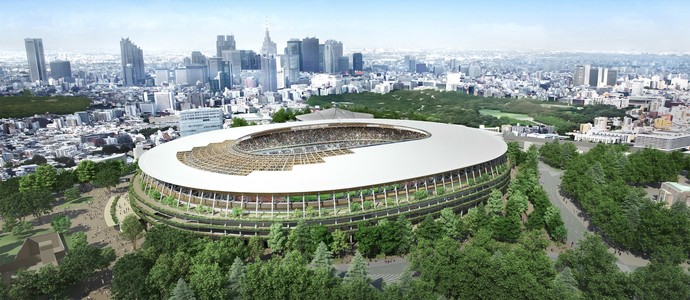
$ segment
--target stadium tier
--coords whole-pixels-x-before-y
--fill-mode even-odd
[[[464,210],[486,199],[493,189],[504,189],[509,180],[509,169],[506,157],[507,146],[503,140],[489,132],[463,126],[418,121],[371,119],[326,120],[253,126],[213,131],[189,136],[155,147],[143,155],[139,161],[140,172],[130,190],[130,197],[137,213],[150,222],[161,222],[179,228],[207,233],[247,236],[267,234],[269,225],[279,221],[289,228],[302,218],[308,223],[317,223],[344,230],[355,230],[357,221],[371,221],[403,215],[415,222],[430,214],[435,216],[445,207]]]

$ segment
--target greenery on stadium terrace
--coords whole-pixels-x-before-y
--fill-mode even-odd
[[[84,111],[91,103],[90,99],[83,97],[61,96],[34,96],[29,93],[25,93],[21,95],[0,97],[0,118],[14,118],[29,117],[38,114],[43,114],[48,113],[61,115],[64,114],[71,114],[78,111]]]
[[[515,119],[505,116],[499,118],[489,115],[481,114],[479,110],[490,109],[508,113],[525,114],[533,118],[535,122],[556,126],[557,130],[561,133],[569,132],[577,129],[580,123],[592,122],[594,118],[599,116],[612,117],[625,117],[625,111],[608,105],[599,105],[580,107],[568,107],[552,105],[548,105],[543,101],[528,99],[498,98],[484,97],[469,95],[459,92],[437,91],[417,91],[397,90],[386,94],[366,93],[319,96],[313,96],[309,98],[308,103],[313,106],[318,105],[325,108],[335,106],[353,111],[371,113],[377,118],[420,120],[458,124],[474,127],[481,125],[492,127],[508,124],[528,124],[528,121]]]

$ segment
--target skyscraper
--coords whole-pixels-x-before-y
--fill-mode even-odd
[[[590,66],[589,79],[588,83],[590,87],[596,87],[598,82],[598,78],[599,72],[598,68],[591,68]]]
[[[362,71],[363,69],[363,58],[362,53],[355,53],[354,52],[352,62],[354,72],[355,71]]]
[[[142,50],[128,39],[122,39],[120,43],[121,49],[121,58],[125,84],[126,86],[139,85],[145,83],[145,74],[143,56]]]
[[[222,60],[227,63],[230,67],[230,71],[229,75],[231,75],[233,85],[241,83],[241,52],[237,50],[224,50],[222,53]]]
[[[217,54],[216,52],[216,57],[222,57],[222,51],[227,50],[236,50],[236,43],[234,37],[234,35],[228,35],[226,36],[220,35],[217,36],[216,46]]]
[[[607,81],[607,85],[610,86],[615,86],[617,82],[617,74],[618,74],[617,70],[610,69],[608,70]]]
[[[204,65],[208,62],[206,62],[207,59],[205,55],[198,51],[193,51],[191,54],[191,64],[199,64]]]
[[[261,55],[256,53],[252,50],[240,50],[241,68],[243,70],[259,70],[260,68]]]
[[[302,54],[302,59],[301,63],[302,67],[300,71],[316,73],[319,72],[319,38],[311,38],[307,37],[302,40],[301,48]]]
[[[325,68],[324,58],[325,46],[324,44],[319,44],[319,57],[318,55],[319,61],[319,68],[318,72],[324,72]]]
[[[262,55],[261,61],[262,79],[262,93],[271,92],[277,92],[277,76],[276,61],[275,56],[271,55]]]
[[[50,62],[51,78],[57,79],[64,78],[68,78],[72,76],[71,70],[71,66],[69,61],[63,61],[57,60],[59,61],[54,61]]]
[[[291,84],[299,82],[300,76],[301,62],[302,52],[301,47],[303,42],[298,39],[292,39],[287,42],[286,52],[285,50],[286,60],[286,67],[285,74],[286,72],[289,84]]]
[[[268,28],[266,24],[266,26],[265,35],[261,51],[261,55],[264,56],[262,55],[276,56],[277,54],[277,47],[275,42],[271,41]]]
[[[578,86],[584,85],[585,83],[585,66],[581,65],[576,65],[575,67],[575,71],[573,77],[573,85]]]
[[[327,40],[324,45],[324,72],[327,73],[331,73],[331,74],[340,72],[341,70],[338,69],[338,58],[343,56],[343,48],[342,43],[334,40]]]
[[[38,81],[42,81],[47,80],[47,73],[44,52],[42,40],[41,38],[25,38],[25,44],[29,68],[30,77],[33,82]]]
[[[338,72],[344,73],[349,71],[350,67],[349,57],[345,56],[340,56],[342,57],[338,57],[337,62],[337,68]]]

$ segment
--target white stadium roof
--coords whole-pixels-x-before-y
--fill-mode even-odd
[[[202,133],[178,139],[158,146],[144,153],[139,160],[139,166],[143,172],[161,181],[195,189],[248,194],[265,193],[298,195],[308,192],[327,192],[382,185],[437,174],[470,166],[498,158],[507,151],[507,145],[503,140],[490,132],[458,125],[404,120],[370,119],[348,119],[346,120],[325,120],[264,125],[225,129]],[[431,133],[430,138],[351,149],[352,154],[324,157],[324,163],[296,165],[290,171],[255,171],[246,176],[230,175],[201,170],[182,163],[176,156],[177,152],[190,150],[194,147],[199,147],[234,139],[266,130],[341,122],[346,123],[383,124],[418,129]]]

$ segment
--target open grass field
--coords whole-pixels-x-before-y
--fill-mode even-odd
[[[84,111],[91,103],[90,99],[83,97],[67,97],[63,96],[49,97],[42,97],[23,95],[13,96],[0,97],[0,118],[13,118],[28,117],[37,114],[51,113],[54,114],[70,114],[79,111]]]
[[[483,109],[478,111],[480,112],[480,113],[485,115],[489,115],[493,116],[497,118],[506,117],[518,120],[532,121],[534,119],[533,118],[525,114],[511,113],[503,112],[499,110]]]

